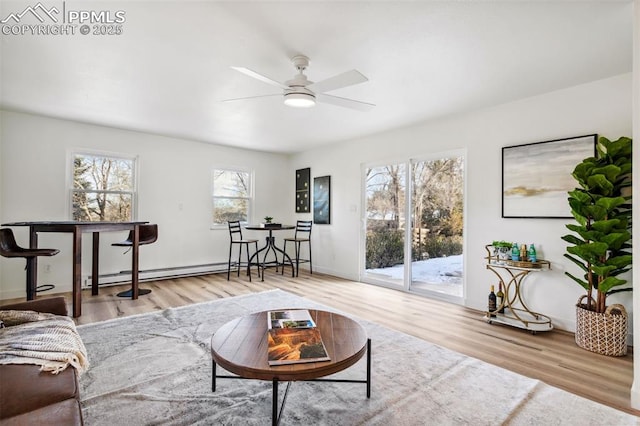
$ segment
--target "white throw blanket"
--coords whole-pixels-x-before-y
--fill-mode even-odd
[[[70,365],[76,368],[80,376],[88,368],[89,364],[84,343],[77,332],[75,324],[71,318],[47,313],[40,313],[28,311],[0,310],[0,319],[6,327],[0,329],[0,364],[32,364],[39,365],[41,371],[51,371],[54,375],[62,372]]]

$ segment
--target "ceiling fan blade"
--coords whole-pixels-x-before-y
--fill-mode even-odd
[[[368,81],[367,77],[366,77],[358,71],[354,69],[324,80],[310,84],[306,88],[311,90],[315,93],[319,93],[326,92]]]
[[[282,93],[277,93],[279,94],[275,94],[261,95],[253,96],[237,98],[224,99],[222,102],[228,102],[241,100],[245,100],[252,99],[269,97],[278,96],[282,97]]]
[[[281,83],[271,79],[263,75],[244,67],[232,67],[231,68],[246,75],[268,84],[285,89],[289,89],[289,87]]]
[[[324,94],[316,94],[316,99],[321,102],[328,103],[335,105],[349,108],[365,112],[369,111],[376,106],[373,104],[364,102],[336,96]]]

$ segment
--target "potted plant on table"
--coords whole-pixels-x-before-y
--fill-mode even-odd
[[[502,240],[492,242],[492,246],[494,251],[494,254],[498,263],[503,263],[509,259],[509,254],[512,247],[513,243]]]
[[[600,136],[597,145],[597,156],[587,158],[575,167],[572,175],[580,186],[569,193],[568,201],[577,224],[566,224],[567,228],[574,233],[561,237],[569,244],[564,255],[582,270],[583,276],[576,276],[569,272],[564,273],[586,290],[586,294],[580,297],[576,306],[576,343],[581,347],[590,351],[612,356],[621,356],[627,353],[626,339],[628,320],[624,306],[618,304],[607,306],[607,296],[615,293],[633,290],[629,287],[622,287],[628,282],[619,276],[630,270],[632,262],[631,245],[631,214],[632,140],[623,136],[614,142]]]

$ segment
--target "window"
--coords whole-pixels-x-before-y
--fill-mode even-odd
[[[72,219],[79,221],[132,221],[135,204],[135,174],[136,162],[135,158],[118,157],[111,155],[107,155],[87,153],[72,153],[72,186],[71,191]]]
[[[253,202],[252,183],[253,173],[248,171],[235,169],[214,169],[213,173],[212,198],[213,205],[212,214],[212,221],[214,226],[226,225],[227,221],[239,221],[246,224],[251,216],[251,211]]]

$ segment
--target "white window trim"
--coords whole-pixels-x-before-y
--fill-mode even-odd
[[[214,189],[214,176],[216,170],[220,170],[236,172],[244,172],[249,174],[249,182],[250,186],[249,191],[249,197],[247,197],[249,204],[247,215],[247,222],[252,224],[253,220],[255,197],[255,171],[250,168],[238,166],[220,165],[215,165],[211,167],[210,182],[210,204],[211,212],[213,211]],[[214,224],[210,218],[210,229],[215,230],[228,229],[228,224]],[[223,197],[226,198],[231,198],[244,199],[244,197]]]
[[[131,220],[136,221],[138,217],[138,178],[140,167],[140,160],[138,155],[127,154],[108,151],[96,150],[80,148],[75,148],[67,150],[66,181],[67,196],[66,209],[66,217],[73,221],[73,195],[74,191],[73,184],[73,177],[74,159],[76,155],[83,155],[107,157],[133,161],[134,165],[133,170],[132,216]],[[107,193],[117,194],[122,193],[129,193],[125,191],[104,191]],[[84,191],[87,192],[95,192],[93,191]]]

